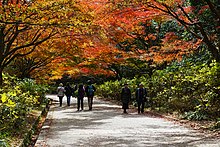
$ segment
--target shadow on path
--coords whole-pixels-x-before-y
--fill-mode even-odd
[[[97,147],[101,146],[106,147],[115,147],[119,146],[134,147],[143,147],[150,146],[154,147],[163,146],[163,147],[170,146],[174,147],[197,146],[220,146],[219,142],[211,138],[206,137],[205,135],[165,120],[161,118],[150,117],[145,115],[138,115],[137,112],[132,109],[129,109],[130,114],[122,114],[121,106],[116,105],[109,103],[105,101],[97,100],[94,101],[94,106],[92,111],[88,111],[87,102],[85,98],[85,111],[76,111],[76,100],[72,98],[72,105],[69,107],[65,106],[63,107],[59,107],[57,101],[54,101],[48,114],[47,119],[37,142],[35,146],[68,147],[76,146],[91,147]],[[53,97],[51,98],[57,99]]]

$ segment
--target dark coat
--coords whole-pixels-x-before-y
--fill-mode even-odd
[[[122,104],[123,103],[129,103],[131,98],[131,90],[128,88],[122,88],[121,95]]]
[[[72,96],[74,92],[74,89],[70,86],[66,86],[65,89],[65,95],[68,96]]]
[[[139,102],[146,101],[146,99],[147,93],[146,88],[137,88],[136,93],[135,91],[136,100]]]
[[[78,91],[78,98],[84,98],[85,94],[85,90],[83,86],[84,85],[80,85]]]

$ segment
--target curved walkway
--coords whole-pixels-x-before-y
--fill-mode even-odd
[[[55,95],[48,95],[48,97],[54,99],[53,103],[50,108],[48,115],[37,141],[34,147],[149,147],[174,147],[197,146],[205,147],[210,146],[216,147],[220,146],[220,141],[195,131],[173,123],[173,122],[168,121],[161,118],[152,117],[144,115],[139,115],[131,109],[128,110],[129,114],[122,114],[121,106],[115,105],[108,102],[95,99],[92,112],[88,110],[86,97],[84,101],[85,111],[76,112],[76,99],[72,98],[70,107],[65,106],[66,99],[64,97],[64,106],[59,108],[58,99]]]

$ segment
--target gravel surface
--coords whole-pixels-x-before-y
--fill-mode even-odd
[[[161,147],[179,147],[192,146],[205,147],[209,146],[214,147],[220,147],[220,140],[215,138],[210,137],[207,135],[185,127],[164,119],[141,114],[137,114],[137,111],[133,109],[129,109],[127,114],[123,114],[122,111],[121,106],[115,105],[108,102],[95,99],[92,111],[88,111],[87,100],[85,97],[84,104],[85,108],[84,111],[76,112],[76,99],[72,98],[70,107],[66,106],[66,98],[64,98],[64,107],[59,107],[58,98],[54,95],[47,95],[54,100],[49,112],[46,120],[36,143],[34,147],[76,147],[80,146],[85,147]]]

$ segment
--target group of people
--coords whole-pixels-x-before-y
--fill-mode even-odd
[[[147,97],[147,91],[145,87],[144,89],[144,85],[141,83],[140,82],[139,86],[135,92],[135,95],[138,107],[138,113],[141,114],[139,113],[144,113],[145,101],[146,103]],[[127,83],[125,83],[123,88],[122,89],[121,93],[122,107],[123,111],[124,109],[123,113],[127,113],[127,109],[129,108],[129,103],[131,99],[131,92],[130,88],[129,88]]]
[[[80,86],[71,87],[70,83],[67,83],[64,87],[62,83],[60,83],[58,88],[57,89],[57,95],[59,98],[60,107],[62,107],[63,98],[66,94],[67,100],[67,105],[70,106],[71,97],[71,95],[72,97],[76,90],[77,92],[76,96],[77,98],[77,111],[83,110],[84,104],[84,97],[87,96],[88,98],[88,102],[89,110],[92,110],[93,100],[94,94],[96,90],[95,86],[93,85],[92,85],[91,81],[88,81],[87,86],[85,86],[82,84],[78,85]]]
[[[77,100],[77,111],[80,111],[80,106],[82,111],[84,106],[83,100],[86,95],[88,98],[88,104],[89,110],[92,110],[93,100],[94,94],[96,90],[95,86],[93,85],[92,85],[91,81],[88,81],[87,86],[85,86],[82,84],[73,88],[71,87],[70,83],[67,83],[65,87],[64,87],[62,83],[60,83],[58,88],[57,89],[57,94],[59,98],[60,108],[62,105],[63,98],[66,94],[67,100],[67,105],[70,106],[71,97],[76,90],[77,92],[77,96],[76,94]],[[138,107],[138,113],[143,113],[145,105],[147,94],[146,88],[144,88],[143,84],[139,84],[139,86],[136,91],[135,94],[136,99]],[[131,91],[127,83],[125,83],[123,89],[122,87],[121,96],[123,113],[127,113],[127,109],[129,109],[129,105],[131,98]]]

